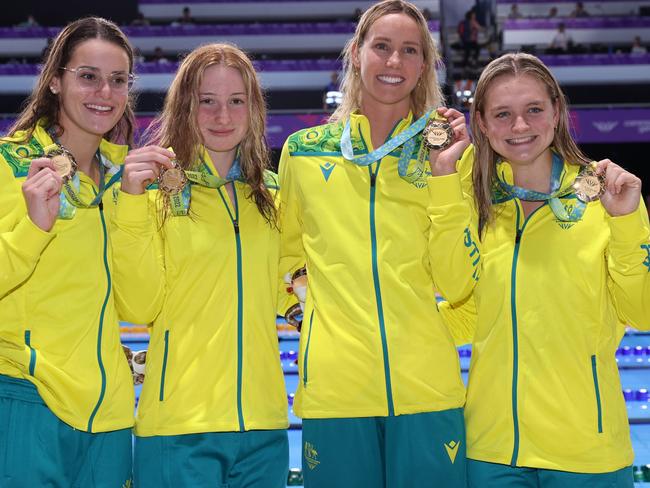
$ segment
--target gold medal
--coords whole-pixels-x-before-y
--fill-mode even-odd
[[[64,180],[64,182],[72,178],[76,172],[77,168],[77,164],[72,154],[64,148],[60,146],[56,146],[46,152],[45,157],[49,158],[54,165],[56,173]]]
[[[605,180],[604,175],[597,175],[593,164],[583,168],[576,178],[573,184],[573,188],[578,199],[585,203],[597,200],[601,197],[605,190]]]
[[[158,179],[158,182],[160,190],[168,194],[173,195],[181,192],[188,182],[186,174],[177,161],[173,160],[172,162],[175,167],[161,169]]]
[[[441,150],[447,147],[451,144],[453,137],[453,131],[449,123],[445,121],[433,119],[430,119],[425,127],[423,131],[423,140],[424,144],[428,149]]]

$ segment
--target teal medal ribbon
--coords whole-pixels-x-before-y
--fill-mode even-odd
[[[573,187],[568,187],[560,192],[561,182],[561,176],[564,165],[561,157],[557,154],[553,153],[551,177],[551,188],[550,193],[545,193],[526,189],[513,185],[508,184],[500,178],[497,179],[498,185],[493,195],[493,202],[500,203],[515,198],[525,201],[546,201],[557,219],[566,222],[575,222],[580,220],[583,216],[586,208],[586,204],[577,199],[572,211],[568,212],[566,208],[559,199],[568,196],[574,193]]]
[[[235,181],[245,181],[242,175],[240,162],[238,153],[234,161],[225,178],[222,178],[212,173],[208,165],[201,156],[201,165],[198,171],[194,170],[186,170],[185,174],[188,180],[188,184],[186,184],[181,192],[170,196],[170,202],[172,215],[177,216],[183,216],[188,215],[191,198],[191,185],[199,185],[209,188],[216,189],[228,183]]]
[[[385,142],[382,146],[368,154],[356,156],[354,154],[351,137],[351,130],[350,117],[346,122],[341,138],[341,152],[344,158],[356,165],[364,167],[368,166],[389,154],[398,147],[403,146],[398,162],[398,172],[399,176],[410,183],[414,182],[420,178],[424,172],[424,163],[423,150],[418,155],[417,164],[412,172],[408,174],[408,169],[411,157],[415,148],[416,141],[415,136],[422,132],[428,120],[434,112],[429,110],[421,117],[398,135]]]

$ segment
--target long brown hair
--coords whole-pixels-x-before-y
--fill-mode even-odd
[[[496,167],[499,156],[492,148],[486,135],[480,130],[479,117],[485,117],[486,94],[493,83],[503,76],[530,76],[544,85],[558,115],[558,123],[552,144],[555,151],[566,161],[580,165],[589,164],[589,160],[581,151],[571,136],[568,103],[555,77],[539,58],[525,53],[510,53],[493,60],[483,71],[477,83],[473,103],[470,110],[470,123],[474,144],[473,183],[476,206],[479,216],[479,236],[493,218],[492,190],[497,182]]]
[[[356,110],[361,106],[361,79],[359,71],[355,68],[352,60],[354,50],[361,48],[372,25],[380,18],[388,14],[403,13],[407,15],[416,22],[422,39],[423,57],[424,68],[419,81],[415,88],[411,93],[411,108],[415,117],[419,117],[425,113],[427,109],[436,107],[442,103],[443,97],[436,75],[436,66],[440,60],[435,43],[428,29],[427,21],[417,7],[411,3],[403,0],[385,0],[370,7],[361,17],[358,23],[353,37],[347,43],[343,51],[343,75],[341,85],[341,90],[343,94],[343,101],[330,118],[330,122],[345,120]]]
[[[65,129],[58,124],[61,107],[59,97],[50,90],[52,79],[60,75],[60,68],[66,65],[71,58],[76,47],[88,40],[95,39],[100,39],[116,45],[124,50],[128,57],[129,63],[129,72],[133,72],[134,56],[132,46],[122,31],[112,22],[99,17],[87,17],[74,21],[63,28],[53,41],[45,57],[43,66],[35,88],[27,101],[24,109],[8,132],[9,136],[18,131],[26,131],[26,140],[30,138],[34,127],[41,118],[46,119],[47,128],[53,128],[59,137]],[[130,92],[124,113],[118,122],[104,137],[109,141],[132,145],[135,125],[135,118],[133,110],[134,99]]]
[[[250,60],[245,53],[235,46],[227,43],[216,43],[201,46],[189,53],[182,62],[166,96],[163,111],[153,124],[147,139],[165,147],[172,146],[182,169],[192,169],[200,155],[199,150],[203,140],[197,121],[199,102],[199,91],[204,72],[209,66],[222,65],[236,69],[242,76],[249,101],[248,107],[249,127],[239,146],[240,160],[242,175],[251,189],[249,197],[254,201],[260,213],[270,225],[276,226],[277,214],[273,197],[264,181],[264,171],[270,167],[269,151],[265,136],[266,105],[257,74]]]

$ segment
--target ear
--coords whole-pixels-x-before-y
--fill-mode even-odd
[[[359,52],[359,48],[357,43],[356,42],[352,44],[351,53],[351,60],[353,67],[357,69],[357,70],[360,69]]]
[[[61,90],[61,82],[60,77],[56,76],[54,76],[51,80],[49,84],[49,88],[51,93],[55,95],[59,94]]]

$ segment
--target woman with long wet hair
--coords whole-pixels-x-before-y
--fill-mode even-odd
[[[163,112],[156,124],[148,146],[132,151],[127,158],[115,222],[119,229],[113,241],[115,255],[121,259],[116,274],[126,280],[118,292],[139,297],[139,308],[132,311],[138,323],[150,323],[151,339],[147,357],[145,381],[136,419],[135,480],[138,487],[214,486],[276,488],[286,486],[288,470],[287,399],[279,357],[275,322],[278,296],[285,295],[278,269],[280,237],[276,213],[277,176],[269,170],[269,157],[264,134],[266,112],[260,84],[250,60],[241,50],[229,44],[210,44],[196,49],[183,60],[167,95]],[[154,178],[158,181],[158,191],[145,189]]]

